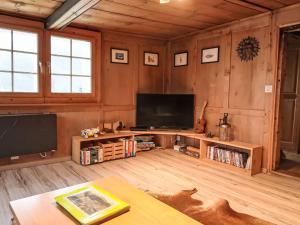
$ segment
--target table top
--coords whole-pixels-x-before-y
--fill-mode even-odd
[[[102,179],[90,182],[91,183],[96,184],[113,194],[122,200],[130,204],[130,211],[103,223],[103,225],[183,225],[200,225],[200,223],[163,203],[149,195],[137,189],[120,178],[114,177],[108,177]],[[10,202],[10,206],[17,221],[20,225],[68,225],[80,224],[65,211],[55,203],[54,197],[85,185],[88,183],[85,183],[73,186],[21,199]]]

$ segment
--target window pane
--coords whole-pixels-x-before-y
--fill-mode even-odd
[[[76,40],[72,39],[72,56],[88,58],[91,58],[91,43],[87,41]]]
[[[12,78],[11,73],[6,73],[0,72],[0,92],[11,92],[12,90]]]
[[[91,60],[87,59],[83,59],[73,58],[72,61],[72,74],[78,75],[82,75],[91,76]]]
[[[30,74],[14,73],[14,92],[38,92],[38,78],[37,74]]]
[[[91,93],[91,78],[89,77],[79,77],[73,76],[72,79],[72,92],[75,93]]]
[[[0,51],[0,70],[12,71],[10,70],[12,70],[11,65],[11,52],[9,51]]]
[[[13,49],[15,50],[29,52],[33,52],[37,53],[38,45],[38,38],[36,33],[25,32],[17,31],[13,31]]]
[[[0,48],[3,49],[11,49],[11,30],[5,29],[0,28]]]
[[[37,73],[37,56],[36,54],[20,53],[14,52],[14,71],[20,72],[24,72]]]
[[[70,39],[57,37],[53,36],[51,36],[51,54],[61,55],[70,56],[70,45],[71,47]]]
[[[51,58],[51,73],[54,74],[66,74],[70,75],[71,73],[70,62],[70,58],[65,57],[53,56]]]
[[[70,93],[71,89],[71,76],[66,76],[52,75],[51,78],[51,92],[54,93]]]

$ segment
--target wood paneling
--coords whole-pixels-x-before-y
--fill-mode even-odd
[[[103,0],[75,20],[74,24],[83,25],[103,29],[133,33],[168,39],[184,34],[197,31],[202,29],[259,14],[300,2],[300,0],[287,0],[283,1],[273,0],[264,1],[260,0],[243,1],[233,0],[212,0],[208,1],[202,0],[193,0],[185,1],[173,0],[167,4],[160,4],[158,0]],[[57,8],[65,1],[63,0],[35,1],[27,0],[14,1],[13,0],[1,0],[0,10],[7,12],[31,16],[46,19]]]
[[[165,45],[158,46],[146,45],[139,45],[139,53],[138,57],[139,65],[138,90],[139,93],[162,93],[164,89],[164,79],[166,64],[166,49]],[[158,53],[159,55],[159,66],[142,66],[140,65],[144,65],[144,52],[149,52]]]
[[[300,42],[299,37],[292,33],[288,33],[284,35],[286,36],[287,46],[285,54],[286,56],[284,68],[282,72],[282,80],[283,78],[280,104],[281,104],[280,114],[281,124],[281,149],[297,153],[300,151],[298,148],[299,141],[300,123]]]
[[[165,42],[156,40],[146,39],[125,35],[112,33],[108,32],[103,35],[104,48],[103,55],[103,68],[102,66],[103,78],[102,88],[103,94],[103,105],[135,105],[135,97],[137,92],[152,93],[159,93],[163,92],[164,73],[165,65]],[[110,62],[110,48],[126,48],[129,52],[129,64],[116,64]],[[153,67],[145,66],[143,60],[145,51],[155,52],[159,53],[159,67]]]
[[[279,164],[280,158],[280,118],[280,97],[282,82],[283,74],[281,71],[283,66],[283,62],[284,50],[282,40],[280,34],[280,28],[289,26],[291,25],[300,24],[300,13],[299,15],[300,6],[299,4],[286,7],[281,9],[274,12],[272,19],[272,50],[270,68],[270,72],[267,77],[267,81],[273,84],[274,94],[269,96],[266,100],[266,108],[271,107],[272,109],[268,112],[270,119],[270,125],[269,129],[270,135],[270,150],[268,154],[269,164],[270,169],[275,170]]]
[[[168,87],[167,91],[171,91],[173,93],[193,93],[195,82],[194,84],[195,79],[196,59],[195,61],[196,53],[196,46],[192,43],[186,42],[186,40],[183,40],[178,43],[174,44],[173,42],[171,45],[171,57],[170,55],[171,61],[171,65],[170,63],[171,71],[171,77],[168,84],[169,87]],[[181,52],[185,52],[187,51],[188,53],[188,66],[184,66],[176,67],[174,65],[174,55]]]
[[[224,94],[226,83],[226,71],[225,67],[226,49],[227,48],[226,43],[226,36],[223,37],[217,36],[218,37],[199,40],[197,42],[197,56],[196,60],[197,68],[195,84],[195,90],[198,96],[197,100],[196,105],[202,105],[205,100],[209,101],[208,102],[208,107],[215,107],[222,108],[224,103]],[[211,63],[203,64],[201,63],[202,53],[201,49],[213,47],[214,46],[219,46],[220,51],[219,54],[219,63]]]
[[[217,125],[223,113],[229,112],[229,121],[232,125],[234,138],[237,140],[264,145],[264,154],[268,152],[268,147],[265,143],[264,137],[266,120],[264,111],[265,107],[264,97],[265,98],[264,86],[266,79],[270,53],[270,14],[263,17],[257,17],[237,23],[230,24],[223,28],[219,28],[211,32],[203,32],[190,37],[172,41],[171,48],[172,53],[181,50],[188,49],[190,58],[189,65],[184,67],[173,67],[169,76],[171,80],[168,89],[169,92],[193,92],[196,96],[196,112],[197,118],[199,117],[200,109],[204,101],[208,99],[208,106],[206,110],[207,130],[212,132],[218,136],[218,129]],[[236,53],[237,44],[249,35],[255,37],[260,41],[261,49],[259,55],[254,61],[246,62],[241,62]],[[220,45],[220,59],[218,63],[201,64],[201,50],[204,48],[214,47]],[[264,155],[263,167],[267,166],[266,156]]]
[[[103,74],[103,81],[102,85],[103,95],[103,103],[106,105],[133,105],[134,95],[134,89],[137,76],[137,71],[135,70],[137,64],[135,52],[137,52],[137,46],[130,44],[126,44],[123,42],[118,42],[104,41],[104,46],[103,44],[104,51]],[[119,48],[124,49],[125,45],[129,52],[129,64],[123,64],[111,63],[110,55],[111,48]]]
[[[241,31],[237,33],[233,32],[232,37],[231,65],[230,83],[229,100],[229,107],[231,108],[264,110],[264,87],[266,78],[267,64],[267,60],[269,59],[270,35],[270,31],[268,27],[264,27],[266,28],[254,29],[247,31]],[[252,61],[247,62],[241,61],[237,54],[236,50],[238,46],[239,42],[248,36],[255,37],[259,42],[260,48],[259,55]]]
[[[159,93],[163,92],[163,88],[165,64],[165,41],[156,40],[143,38],[111,32],[103,32],[102,49],[97,49],[102,53],[101,62],[97,62],[102,70],[100,81],[101,85],[95,85],[99,88],[97,91],[101,98],[97,103],[78,103],[68,104],[60,103],[57,100],[52,104],[41,101],[35,103],[29,98],[19,104],[13,105],[8,102],[0,105],[0,114],[37,113],[49,113],[47,112],[57,113],[58,117],[58,151],[52,154],[49,158],[59,158],[71,155],[71,136],[79,134],[81,129],[92,127],[96,127],[104,121],[111,121],[123,120],[128,128],[135,125],[135,98],[137,91],[142,92]],[[129,50],[129,64],[123,65],[110,62],[110,47],[121,48],[125,48]],[[144,51],[154,51],[160,53],[160,63],[159,67],[147,68],[142,60]],[[39,155],[30,155],[28,156],[21,156],[21,160],[12,161],[7,158],[0,160],[0,165],[18,163],[30,161],[40,160]]]

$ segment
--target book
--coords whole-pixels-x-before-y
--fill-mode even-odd
[[[241,168],[249,169],[250,163],[249,158],[250,158],[248,153],[242,152],[238,149],[229,149],[223,148],[219,146],[213,145],[209,146],[207,146],[207,150],[206,157],[211,160],[214,160],[219,162],[228,164]]]
[[[60,195],[55,197],[55,201],[73,216],[77,220],[82,224],[87,225],[105,221],[117,216],[128,211],[130,208],[129,204],[119,199],[105,190],[96,185],[92,184],[71,191],[65,194]]]

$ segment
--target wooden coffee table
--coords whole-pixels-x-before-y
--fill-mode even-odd
[[[103,179],[90,182],[98,185],[115,195],[122,200],[130,204],[130,211],[112,219],[104,223],[106,225],[199,225],[200,223],[187,216],[163,203],[157,200],[151,196],[137,189],[120,178],[114,177],[109,177]],[[80,224],[75,220],[55,203],[54,198],[56,196],[87,184],[88,183],[83,184],[77,185],[42,194],[10,202],[10,206],[13,212],[16,223],[22,225],[69,225]]]

